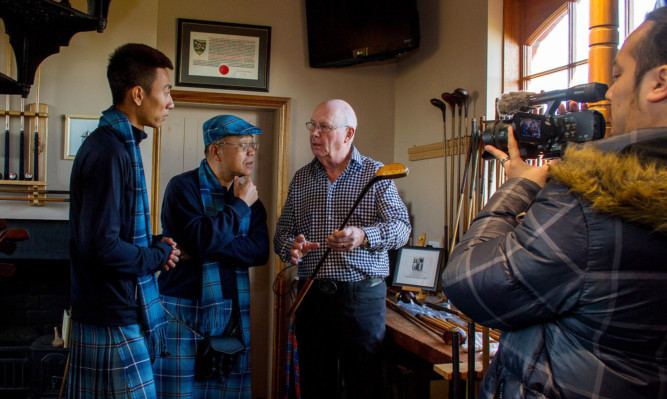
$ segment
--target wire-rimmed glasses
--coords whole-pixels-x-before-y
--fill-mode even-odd
[[[259,142],[244,142],[240,143],[224,142],[216,142],[213,144],[218,145],[232,145],[240,148],[243,152],[247,152],[251,149],[256,152],[259,148]]]
[[[314,122],[310,121],[309,121],[305,123],[305,124],[308,130],[308,131],[313,132],[317,130],[323,134],[327,134],[336,129],[344,127],[351,127],[348,125],[330,126],[326,124],[322,123],[318,124]]]

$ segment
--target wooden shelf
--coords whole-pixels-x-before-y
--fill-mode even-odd
[[[443,142],[434,143],[418,146],[414,146],[408,149],[409,160],[412,161],[443,157],[444,149]],[[459,155],[463,155],[467,154],[469,142],[468,137],[463,137],[465,138],[447,140],[446,144],[447,150],[447,156]]]
[[[48,200],[46,197],[45,187],[48,185],[47,181],[11,180],[0,180],[0,200],[19,201],[29,201],[29,204],[33,206],[44,206]],[[4,194],[2,190],[3,187],[25,188],[26,193],[14,193]]]

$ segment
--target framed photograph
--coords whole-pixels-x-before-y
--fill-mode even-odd
[[[182,19],[178,19],[176,85],[240,90],[269,91],[269,61],[271,28],[267,26],[260,26]]]
[[[64,142],[64,146],[63,159],[69,160],[73,160],[79,148],[88,136],[91,133],[98,127],[99,121],[99,116],[81,115],[65,115]]]
[[[438,279],[440,274],[442,259],[444,252],[443,248],[422,247],[414,246],[405,246],[398,251],[395,269],[393,275],[392,286],[405,286],[419,288],[427,290],[435,290],[438,284]]]

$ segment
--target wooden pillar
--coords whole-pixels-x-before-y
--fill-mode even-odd
[[[611,87],[612,81],[612,67],[613,61],[616,55],[619,41],[619,33],[618,0],[590,0],[589,41],[589,81],[605,83]],[[610,114],[610,103],[606,100],[591,105],[591,108],[600,111],[604,116],[607,123],[607,134],[609,134],[610,128],[609,118]]]

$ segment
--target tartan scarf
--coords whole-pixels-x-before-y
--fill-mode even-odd
[[[202,267],[202,295],[201,306],[203,313],[203,333],[208,334],[225,328],[229,315],[226,320],[224,314],[231,315],[231,311],[225,312],[225,308],[219,270],[220,264],[214,261],[206,261]],[[224,187],[220,185],[205,159],[203,159],[199,168],[199,180],[200,194],[207,217],[214,217],[226,207],[225,195],[226,191]],[[250,303],[249,274],[247,268],[235,267],[238,302],[240,312],[244,343],[246,348],[244,352],[239,358],[239,369],[244,370],[249,369],[250,339]],[[236,237],[246,236],[250,226],[250,213],[240,221]]]
[[[132,233],[130,240],[131,244],[141,247],[149,247],[152,240],[150,218],[150,209],[148,201],[145,177],[139,144],[135,140],[132,127],[127,117],[113,106],[102,113],[98,126],[107,126],[111,128],[116,136],[124,145],[130,156],[134,173],[134,198],[132,212]],[[154,360],[156,353],[162,353],[166,347],[166,329],[168,320],[159,300],[159,294],[156,274],[151,274],[137,277],[137,298],[139,309],[140,320],[146,339],[151,360]]]

